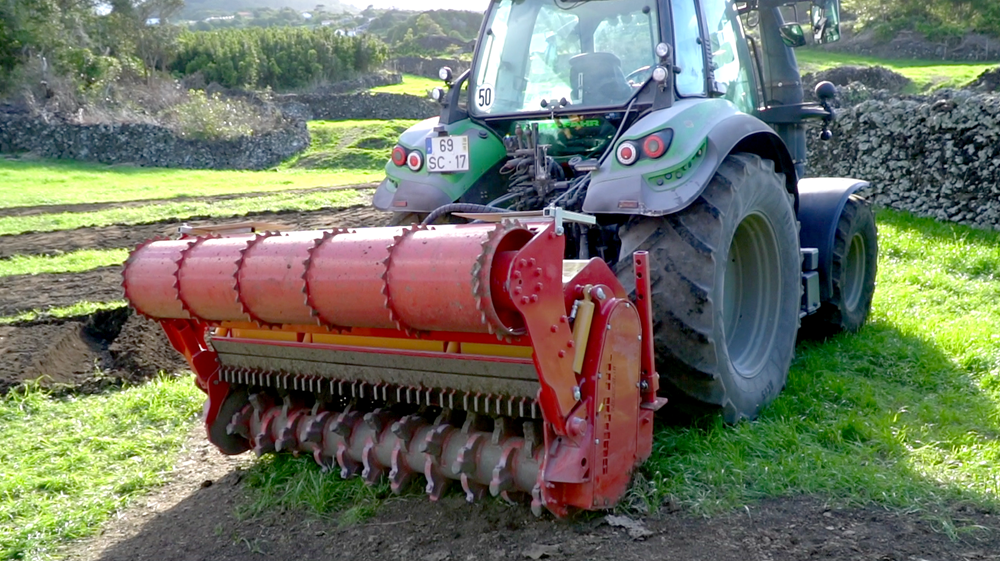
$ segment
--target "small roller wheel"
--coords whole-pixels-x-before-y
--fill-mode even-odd
[[[236,455],[250,450],[251,446],[250,441],[238,434],[228,434],[227,427],[232,420],[234,416],[242,410],[249,402],[248,395],[245,389],[232,389],[223,402],[214,422],[208,428],[208,439],[213,444],[225,455]]]

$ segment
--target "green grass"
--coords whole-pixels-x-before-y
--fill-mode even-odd
[[[377,171],[381,174],[401,133],[417,122],[410,120],[365,120],[360,121],[313,121],[308,124],[312,140],[309,148],[303,153],[289,160],[284,165],[290,168],[306,167],[311,169],[324,168],[339,168]]]
[[[203,402],[203,394],[195,388],[189,376],[179,379],[160,379],[142,386],[106,394],[55,399],[36,389],[12,393],[0,400],[0,517],[0,559],[48,559],[66,541],[96,533],[111,515],[133,498],[164,482]]]
[[[642,468],[655,490],[652,500],[667,495],[698,513],[712,513],[768,497],[815,493],[848,504],[876,503],[896,508],[934,512],[951,501],[964,500],[1000,512],[1000,282],[1000,235],[883,210],[878,215],[881,252],[877,291],[869,323],[858,335],[841,335],[827,342],[800,344],[784,393],[754,422],[727,428],[717,417],[703,418],[693,425],[661,428],[656,434],[654,457]]]
[[[249,192],[264,192],[359,184],[379,180],[382,174],[367,170],[321,170],[233,171],[190,170],[112,166],[69,161],[0,159],[0,198],[3,208],[42,205],[94,203],[104,203],[135,200],[168,199],[178,197],[211,196]]]
[[[343,480],[329,472],[323,473],[311,457],[294,457],[287,455],[273,455],[261,458],[248,470],[245,482],[252,491],[252,500],[238,509],[241,516],[250,517],[267,512],[288,508],[305,508],[315,513],[325,515],[333,513],[341,524],[349,524],[363,520],[373,515],[382,501],[391,495],[387,481],[371,487],[366,485],[361,478]]]
[[[31,321],[44,318],[60,318],[75,317],[93,314],[94,312],[119,308],[127,305],[124,299],[110,302],[104,302],[82,301],[70,306],[53,308],[23,312],[14,316],[0,317],[0,325],[10,324]]]
[[[797,49],[796,54],[802,73],[819,71],[845,65],[862,66],[882,66],[901,74],[913,82],[904,93],[918,93],[943,88],[960,88],[970,83],[986,70],[999,66],[1000,62],[984,63],[969,63],[900,59],[881,59],[845,53],[837,53],[807,49]]]
[[[407,94],[422,97],[427,97],[430,90],[437,87],[444,87],[443,81],[409,74],[403,74],[401,83],[393,85],[377,87],[369,90],[374,93],[382,93]]]
[[[114,208],[86,213],[62,213],[0,217],[0,235],[18,234],[33,231],[41,232],[118,224],[140,224],[172,219],[179,222],[196,217],[211,216],[221,217],[241,215],[252,212],[277,211],[308,211],[326,208],[337,208],[364,202],[364,198],[358,191],[349,190],[320,191],[305,193],[278,193],[264,196],[211,201],[194,200],[129,207]]]
[[[125,249],[112,249],[110,250],[82,250],[55,256],[30,256],[16,255],[10,258],[0,260],[0,277],[16,275],[52,273],[69,273],[80,272],[102,267],[120,264],[128,257],[129,250]]]

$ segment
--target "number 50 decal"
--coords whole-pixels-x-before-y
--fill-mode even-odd
[[[478,108],[488,111],[493,105],[494,97],[493,87],[490,85],[482,85],[477,89],[476,104]]]

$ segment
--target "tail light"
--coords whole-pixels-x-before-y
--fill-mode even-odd
[[[423,163],[423,159],[421,153],[415,150],[410,152],[406,159],[406,163],[409,169],[414,172],[419,171],[422,167]]]
[[[407,157],[406,150],[402,146],[396,145],[392,151],[391,158],[394,165],[400,167],[407,163]]]
[[[643,142],[643,151],[645,156],[652,159],[658,158],[666,152],[667,148],[667,143],[661,138],[656,133],[645,138]]]
[[[617,158],[620,164],[628,166],[634,163],[638,159],[639,151],[635,143],[629,141],[625,141],[618,145],[616,153]]]

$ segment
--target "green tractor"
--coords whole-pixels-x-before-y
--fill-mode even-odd
[[[602,258],[612,266],[626,289],[636,286],[630,256],[640,250],[650,255],[656,361],[666,391],[721,408],[726,422],[755,417],[784,387],[799,332],[827,335],[860,329],[868,317],[875,284],[877,253],[876,227],[869,205],[855,193],[868,183],[847,178],[806,178],[806,120],[819,120],[822,140],[830,139],[835,87],[825,82],[816,87],[816,102],[805,101],[793,47],[839,41],[839,0],[814,0],[806,7],[780,0],[492,0],[484,19],[471,69],[456,77],[447,67],[440,72],[446,86],[431,93],[441,105],[440,117],[421,122],[401,135],[373,201],[376,208],[395,212],[397,224],[456,220],[454,213],[574,212],[589,218],[567,225],[567,259]]]

